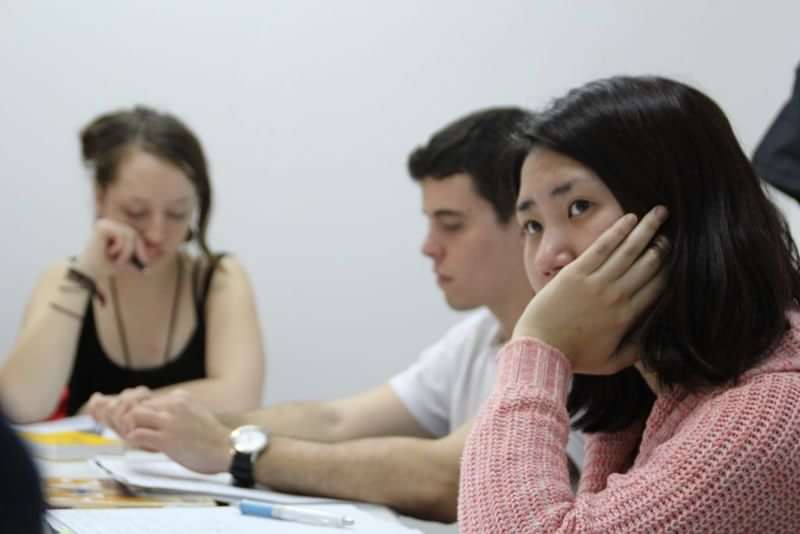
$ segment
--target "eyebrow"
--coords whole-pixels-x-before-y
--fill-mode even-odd
[[[433,212],[430,216],[435,218],[448,217],[464,217],[465,213],[449,209],[438,209]]]
[[[575,177],[555,187],[550,193],[551,198],[562,196],[570,192],[575,184],[580,182],[589,181],[589,178],[583,177]],[[519,202],[516,208],[518,212],[524,212],[529,210],[536,206],[536,202],[530,197]]]
[[[192,196],[186,196],[179,198],[167,202],[171,205],[180,203],[184,204],[192,201]],[[149,203],[149,200],[142,197],[130,197],[130,201],[138,203],[142,203],[146,204]]]

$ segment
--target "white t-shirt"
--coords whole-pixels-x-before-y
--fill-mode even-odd
[[[500,326],[493,314],[485,308],[473,313],[447,331],[441,339],[423,351],[418,360],[407,369],[393,377],[389,383],[409,411],[426,430],[436,437],[446,436],[477,415],[493,388],[496,375],[496,356],[503,344],[500,340]],[[566,451],[579,468],[583,465],[583,440],[580,432],[571,431]]]

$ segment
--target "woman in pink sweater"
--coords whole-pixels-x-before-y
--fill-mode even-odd
[[[517,324],[512,341],[500,352],[496,387],[472,431],[463,456],[459,516],[462,533],[551,532],[800,532],[800,312],[800,274],[797,251],[783,220],[764,193],[723,112],[705,94],[665,78],[616,78],[594,82],[572,91],[534,119],[525,138],[530,150],[520,165],[518,218],[526,233],[525,264],[536,295]],[[587,435],[585,463],[577,494],[571,492],[565,450],[571,415]]]

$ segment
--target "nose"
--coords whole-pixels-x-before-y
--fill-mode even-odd
[[[154,215],[148,220],[145,228],[143,228],[142,234],[145,239],[146,244],[150,246],[158,246],[163,242],[165,234],[165,221],[163,216],[159,214]]]
[[[429,231],[423,242],[421,250],[422,254],[432,259],[438,263],[444,255],[444,248],[441,244],[435,237],[432,231]]]
[[[552,278],[560,270],[576,258],[574,243],[567,232],[556,229],[551,229],[545,232],[537,252],[534,265],[541,275],[548,279]]]

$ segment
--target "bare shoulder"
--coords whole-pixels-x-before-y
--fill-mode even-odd
[[[238,257],[230,254],[227,254],[220,258],[217,267],[219,273],[223,273],[228,276],[247,276],[246,271],[243,264]]]
[[[54,262],[47,267],[40,276],[37,282],[35,292],[40,290],[59,285],[63,280],[66,273],[70,266],[70,260],[65,257]]]
[[[227,254],[217,260],[213,265],[213,272],[208,272],[212,265],[207,258],[197,258],[199,272],[205,274],[198,277],[201,285],[203,280],[207,280],[207,276],[211,275],[210,284],[208,288],[208,296],[210,300],[214,301],[221,297],[225,299],[228,294],[232,297],[249,295],[252,291],[250,280],[247,272],[240,260],[235,256]]]
[[[67,271],[70,265],[69,259],[63,258],[54,262],[43,271],[36,282],[24,312],[22,323],[23,327],[28,323],[31,317],[37,314],[46,307],[64,280]]]
[[[248,274],[242,262],[235,256],[227,254],[218,260],[213,274],[212,283],[212,289],[216,287],[221,287],[233,284],[248,283]]]

